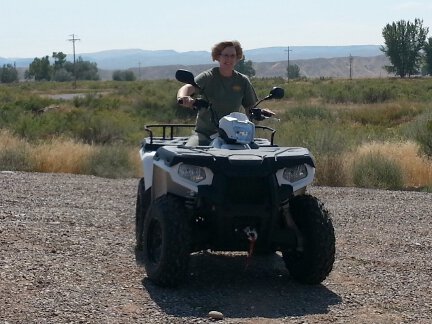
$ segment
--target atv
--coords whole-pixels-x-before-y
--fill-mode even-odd
[[[176,287],[187,277],[189,260],[191,253],[208,250],[213,251],[245,251],[249,257],[254,254],[268,254],[280,252],[291,277],[303,284],[319,284],[328,276],[332,269],[335,258],[335,233],[329,213],[317,198],[306,193],[307,186],[313,182],[315,173],[315,161],[308,149],[299,147],[280,147],[274,143],[275,130],[266,126],[256,125],[250,121],[269,118],[258,104],[266,100],[283,98],[283,88],[273,88],[269,95],[260,100],[251,110],[249,118],[243,113],[233,113],[215,121],[219,128],[219,133],[209,146],[186,147],[188,136],[179,136],[179,130],[195,126],[188,124],[168,124],[148,125],[144,128],[148,133],[140,148],[140,154],[144,177],[139,180],[136,207],[136,251],[141,255],[148,278],[159,286]],[[191,72],[179,69],[176,73],[177,80],[198,87]],[[202,98],[196,98],[194,105],[197,109],[211,109],[211,103]],[[270,132],[268,138],[255,137],[255,131],[261,129]]]

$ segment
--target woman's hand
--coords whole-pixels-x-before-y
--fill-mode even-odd
[[[182,97],[178,97],[177,99],[177,103],[182,106],[184,107],[193,108],[194,99],[190,96],[184,96]]]
[[[195,87],[189,84],[186,84],[180,88],[177,93],[177,103],[182,106],[184,107],[193,108],[194,99],[191,97],[194,95],[195,91]]]
[[[273,117],[275,114],[274,112],[268,109],[264,108],[259,108],[255,107],[257,108],[251,108],[250,111],[250,118],[257,121],[261,121],[267,118]]]
[[[266,117],[271,117],[275,115],[276,114],[272,111],[268,109],[264,108],[261,109],[261,114],[265,116]]]

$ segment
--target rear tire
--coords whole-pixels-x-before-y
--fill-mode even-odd
[[[188,269],[190,250],[191,230],[188,222],[186,210],[181,199],[170,195],[166,195],[159,198],[151,205],[144,221],[143,240],[143,260],[148,278],[158,285],[166,287],[172,287],[176,286],[185,278]]]
[[[328,212],[320,201],[316,198],[310,195],[302,195],[294,197],[290,200],[289,205],[291,215],[302,235],[304,242],[303,251],[293,250],[287,250],[283,251],[283,258],[286,266],[293,278],[299,282],[306,284],[319,284],[328,276],[332,269],[335,258],[335,238],[334,229]]]

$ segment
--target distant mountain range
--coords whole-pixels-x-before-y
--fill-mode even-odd
[[[299,66],[301,76],[309,78],[349,78],[351,73],[351,78],[376,78],[390,76],[383,67],[390,64],[386,56],[382,55],[370,57],[359,57],[353,56],[351,63],[349,59],[345,57],[298,60],[290,60],[290,64],[295,64]],[[135,68],[130,68],[139,79],[144,80],[167,79],[173,79],[177,69],[187,69],[196,74],[217,64],[190,65],[171,65]],[[275,62],[254,62],[253,66],[256,72],[255,76],[260,78],[279,77],[286,77],[287,60]],[[108,80],[112,79],[112,70],[99,70],[99,74],[103,80]]]
[[[356,78],[388,76],[382,66],[390,64],[381,51],[379,45],[353,45],[351,46],[295,46],[289,47],[273,47],[244,50],[245,58],[252,61],[258,77],[271,77],[286,76],[286,70],[289,56],[290,64],[297,64],[300,68],[301,75],[312,78],[321,77],[349,77],[350,69],[349,57],[352,56],[351,67],[351,75]],[[215,65],[211,60],[210,52],[202,51],[177,52],[173,50],[156,50],[126,49],[124,50],[110,50],[93,53],[76,54],[85,60],[97,63],[101,80],[111,80],[113,70],[119,70],[132,69],[138,79],[154,79],[173,78],[176,68],[186,68],[196,73]],[[0,58],[0,67],[4,64],[16,64],[22,74],[34,58]],[[67,59],[72,62],[72,56],[68,54]]]
[[[156,50],[126,49],[124,50],[110,50],[92,53],[88,53],[76,54],[86,60],[97,63],[99,69],[115,70],[116,69],[126,69],[136,67],[163,66],[170,65],[189,65],[212,64],[210,51],[199,51],[179,52],[172,50]],[[290,60],[303,60],[319,58],[330,58],[354,56],[365,57],[377,56],[382,54],[379,45],[353,45],[351,46],[295,46],[289,47],[289,52]],[[288,60],[288,47],[269,47],[247,50],[244,52],[246,59],[255,62],[275,62]],[[22,67],[27,68],[34,58],[4,58],[0,57],[0,65],[7,64],[16,64],[17,67]],[[72,61],[72,56],[68,54],[67,59]],[[47,53],[48,56],[53,53]]]

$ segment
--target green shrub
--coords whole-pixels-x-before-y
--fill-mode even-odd
[[[369,153],[359,158],[359,160],[355,161],[353,168],[353,181],[355,185],[359,187],[383,189],[402,189],[404,184],[403,173],[399,165],[394,161],[387,158],[381,154],[377,153]]]
[[[322,82],[320,85],[320,95],[326,102],[338,104],[345,103],[354,103],[369,104],[382,103],[396,98],[398,93],[395,88],[390,85],[386,82],[381,82],[374,80],[352,80],[348,81],[338,81]]]
[[[80,110],[72,113],[67,116],[69,130],[72,136],[76,139],[88,144],[112,144],[118,142],[127,142],[128,134],[134,132],[138,126],[136,122],[130,116],[119,111],[111,113],[110,111],[102,110],[88,111]]]
[[[29,95],[31,96],[22,96],[24,97],[18,99],[14,104],[14,106],[20,109],[24,109],[26,111],[37,112],[44,108],[49,106],[54,103],[54,100],[47,98],[34,95]]]
[[[427,155],[432,158],[432,119],[431,119],[424,123],[424,128],[420,130],[419,131],[416,138],[426,155]]]
[[[361,99],[361,103],[370,104],[378,103],[382,103],[387,101],[393,99],[395,96],[390,88],[382,87],[368,87],[362,92]]]
[[[116,145],[112,145],[108,146],[102,146],[91,155],[84,173],[107,178],[125,178],[134,176],[134,167],[129,158],[129,151],[127,147]]]
[[[14,133],[20,137],[25,138],[30,140],[39,138],[41,134],[41,120],[33,117],[29,114],[21,114],[18,118],[11,126]]]
[[[110,110],[111,109],[118,109],[120,106],[120,99],[115,97],[104,96],[100,94],[96,93],[89,93],[83,96],[75,96],[73,99],[74,106],[77,108],[83,107],[84,108],[90,108],[95,109],[97,108]]]
[[[287,110],[284,116],[283,115],[284,119],[293,119],[291,118],[305,119],[305,122],[314,119],[318,119],[322,121],[332,121],[333,117],[329,109],[324,107],[312,106],[297,106]]]
[[[133,71],[131,70],[117,70],[113,72],[112,79],[115,81],[135,81],[136,79],[136,77]]]
[[[420,146],[422,150],[427,156],[432,157],[432,112],[427,112],[420,115],[406,128],[405,132],[408,137],[414,139]]]
[[[347,109],[341,114],[344,118],[353,122],[362,124],[363,125],[375,125],[387,127],[393,127],[413,119],[418,115],[422,113],[425,108],[422,105],[414,106],[409,102],[399,102],[395,103],[391,103],[378,105],[366,105],[358,107],[354,109]]]
[[[357,139],[352,136],[348,136],[343,125],[337,125],[327,121],[321,121],[317,119],[310,120],[302,119],[294,119],[277,126],[276,140],[279,145],[290,146],[299,146],[308,148],[314,155],[339,154],[347,150],[352,145],[351,141],[355,141]]]
[[[25,147],[18,147],[16,148],[7,148],[3,150],[0,150],[0,170],[5,171],[32,171],[32,164],[28,151]]]
[[[363,142],[392,140],[400,138],[416,140],[427,154],[432,155],[431,124],[432,79],[366,79],[342,80],[316,79],[286,82],[283,78],[251,79],[259,97],[266,96],[273,85],[285,88],[285,99],[264,102],[261,106],[274,110],[282,121],[266,120],[261,123],[277,129],[275,141],[279,145],[308,147],[318,160],[317,176],[319,183],[343,183],[342,175],[336,173],[340,161],[337,157]],[[83,143],[110,145],[137,145],[145,135],[144,125],[151,123],[194,123],[196,112],[179,106],[175,103],[175,95],[181,83],[174,80],[154,80],[125,82],[105,81],[80,81],[77,89],[73,89],[73,84],[66,82],[24,82],[12,85],[0,84],[0,129],[5,129],[33,144],[59,137],[75,139]],[[81,93],[86,94],[69,101],[51,98],[47,95]],[[9,160],[19,161],[12,156],[17,152],[8,152]],[[35,113],[49,106],[60,108],[46,110],[42,113]]]
[[[432,185],[428,186],[427,186],[421,189],[422,192],[425,192],[432,193]]]

